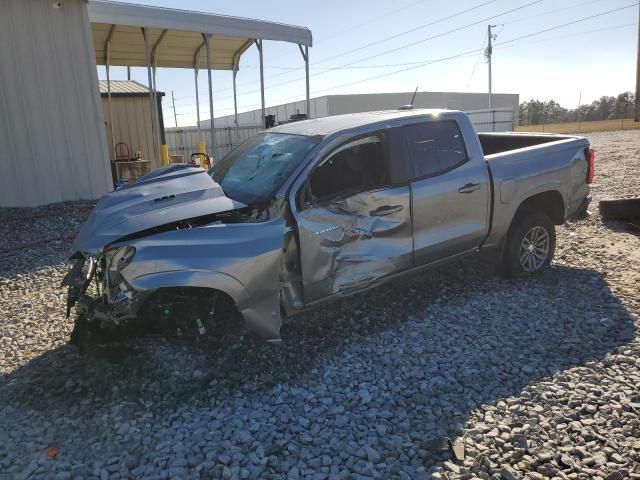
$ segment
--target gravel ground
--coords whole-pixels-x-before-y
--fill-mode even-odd
[[[70,204],[30,210],[0,210],[0,350],[0,478],[132,478],[357,478],[499,478],[640,479],[640,344],[636,331],[640,310],[640,239],[638,231],[623,223],[602,224],[595,207],[590,217],[559,229],[556,260],[549,270],[533,279],[503,280],[493,274],[492,268],[476,260],[451,265],[428,274],[358,295],[298,318],[283,327],[283,346],[269,346],[246,334],[231,345],[187,343],[160,337],[149,337],[98,350],[82,358],[68,341],[73,322],[64,318],[65,292],[57,287],[68,267],[69,234],[76,230],[91,205]],[[640,135],[636,132],[609,132],[590,135],[597,152],[597,175],[593,190],[595,199],[611,194],[640,193]],[[463,462],[437,447],[443,436],[467,447]]]

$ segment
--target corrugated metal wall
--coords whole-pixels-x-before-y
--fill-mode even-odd
[[[97,198],[112,189],[105,131],[99,94],[92,39],[85,0],[64,0],[62,8],[54,8],[54,2],[47,0],[0,0],[0,207],[13,206],[34,206],[68,200]]]
[[[287,121],[293,114],[306,112],[306,102],[305,100],[265,108],[266,115],[275,115],[278,122]],[[264,122],[261,118],[261,109],[257,109],[251,111],[238,114],[238,123],[240,127],[249,126],[263,126]],[[310,99],[311,118],[317,118],[329,116],[327,96]],[[234,115],[228,115],[215,118],[215,128],[231,127],[235,126],[234,119]],[[200,122],[203,128],[208,128],[209,124],[209,119]]]
[[[395,109],[410,102],[414,92],[393,93],[330,95],[311,99],[311,118],[319,118],[334,115],[391,109]],[[468,111],[487,109],[488,97],[485,93],[451,92],[418,92],[414,104],[415,108],[438,108]],[[299,112],[304,113],[306,109],[304,100],[266,108],[266,113],[276,115],[276,121],[284,121],[289,119],[290,115]],[[493,107],[497,109],[510,108],[517,108],[519,103],[519,95],[495,93],[493,97]],[[247,112],[239,113],[238,118],[240,126],[255,125],[263,125],[261,118],[261,110],[257,109]],[[215,117],[215,127],[234,127],[234,115]],[[200,123],[204,128],[210,124],[207,120]]]
[[[153,168],[162,166],[160,160],[153,155],[153,139],[150,110],[149,97],[135,96],[111,96],[112,107],[110,111],[107,96],[102,96],[102,103],[104,115],[106,119],[106,131],[109,147],[110,158],[115,159],[113,151],[114,145],[111,136],[110,120],[113,122],[115,143],[122,142],[129,146],[130,155],[134,156],[137,151],[141,149],[142,159],[151,159]],[[113,119],[109,118],[112,110]]]
[[[329,115],[334,115],[391,109],[395,109],[410,103],[414,92],[400,92],[394,93],[358,94],[354,95],[330,95],[328,102]],[[488,95],[484,93],[452,92],[422,92],[418,91],[413,104],[415,108],[435,108],[468,111],[484,109],[488,109]],[[519,94],[505,94],[497,93],[492,96],[493,108],[516,108],[519,103]]]
[[[198,129],[195,127],[187,127],[185,128],[173,128],[165,129],[165,136],[170,155],[183,155],[183,161],[188,161],[192,153],[197,152],[197,141],[204,141],[206,146],[207,153],[216,161],[222,158],[228,153],[245,140],[262,130],[262,128],[258,127],[215,128],[216,145],[215,156],[210,144],[211,135],[209,129]]]

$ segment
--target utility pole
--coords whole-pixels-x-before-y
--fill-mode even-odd
[[[636,83],[635,104],[634,122],[640,122],[640,5],[639,7],[639,17],[638,36],[637,59]]]
[[[172,100],[174,117],[175,127],[177,128],[178,126],[176,109],[175,108],[175,101],[173,89],[171,93],[172,97]]]
[[[493,35],[491,29],[497,25],[488,25],[488,45],[485,54],[488,64],[488,88],[489,86],[488,101],[489,109],[492,110],[492,42],[497,36]]]

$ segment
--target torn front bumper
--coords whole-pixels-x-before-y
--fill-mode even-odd
[[[77,314],[71,339],[73,343],[85,346],[89,343],[97,343],[118,339],[128,334],[140,327],[141,322],[139,315],[142,306],[151,292],[138,292],[129,287],[125,289],[118,289],[114,295],[103,295],[93,296],[86,293],[95,277],[98,266],[98,260],[77,254],[74,265],[62,282],[62,286],[68,286],[67,301],[67,318],[75,305]]]

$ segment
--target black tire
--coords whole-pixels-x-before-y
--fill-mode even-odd
[[[599,202],[599,210],[603,220],[627,220],[640,219],[640,197],[628,197],[626,198],[620,198],[604,199]]]
[[[542,213],[531,212],[519,214],[510,228],[502,260],[498,267],[498,271],[502,274],[509,277],[528,275],[537,273],[547,267],[553,259],[556,243],[556,235],[555,226],[552,221],[547,215]],[[525,247],[525,236],[529,245],[535,243],[533,247]],[[529,242],[532,238],[540,240],[536,242]],[[542,248],[545,244],[547,248]],[[524,260],[520,259],[524,255]],[[545,253],[543,258],[543,249]]]
[[[70,343],[76,346],[80,354],[83,355],[87,353],[92,345],[93,336],[85,314],[80,314],[76,319],[70,338]]]

